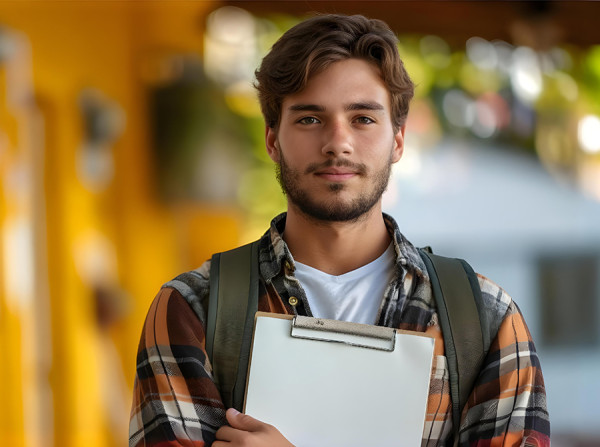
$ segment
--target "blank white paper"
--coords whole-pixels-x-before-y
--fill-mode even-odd
[[[395,351],[389,352],[329,342],[292,338],[290,334],[292,320],[262,316],[257,316],[245,408],[247,414],[275,426],[297,447],[405,446],[414,447],[421,444],[429,387],[434,339],[426,336],[401,333],[396,333]]]

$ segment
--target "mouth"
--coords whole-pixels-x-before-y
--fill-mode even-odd
[[[305,174],[313,174],[319,178],[331,182],[343,182],[366,173],[366,167],[362,164],[352,163],[346,160],[342,160],[337,162],[330,160],[321,164],[316,164],[310,165]]]
[[[339,182],[348,180],[358,175],[357,171],[347,169],[331,168],[327,168],[325,169],[316,171],[315,174],[318,177],[328,181],[335,182]]]

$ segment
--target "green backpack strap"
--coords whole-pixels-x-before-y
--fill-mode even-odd
[[[481,293],[477,277],[470,265],[463,260],[438,256],[421,249],[420,253],[429,273],[445,345],[445,353],[448,363],[450,388],[452,403],[454,442],[457,446],[461,416],[490,345],[488,330],[482,326],[482,321],[485,323]]]
[[[214,379],[226,408],[232,407],[242,412],[254,318],[258,305],[258,240],[250,244],[226,252],[214,254],[211,261],[210,280],[210,288],[206,332],[206,350],[212,365]]]

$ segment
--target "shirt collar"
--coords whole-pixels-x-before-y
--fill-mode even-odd
[[[268,283],[287,265],[293,269],[294,261],[290,251],[282,236],[285,228],[287,213],[282,213],[274,218],[269,229],[262,237],[260,241],[259,256],[261,275]],[[398,269],[405,269],[414,271],[417,275],[421,275],[428,278],[427,270],[420,256],[418,250],[402,235],[396,222],[391,216],[383,213],[383,218],[389,232],[392,237],[396,256],[396,265]]]

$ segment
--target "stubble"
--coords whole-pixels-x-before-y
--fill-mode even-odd
[[[327,222],[350,222],[357,221],[368,214],[378,202],[387,188],[391,174],[392,156],[392,151],[385,166],[377,171],[371,172],[366,165],[353,163],[345,159],[329,160],[324,163],[309,165],[303,173],[289,166],[286,162],[282,152],[280,151],[279,162],[276,166],[276,175],[283,192],[287,196],[288,202],[294,205],[306,216],[318,221]],[[329,192],[333,193],[333,197],[323,198],[315,197],[306,190],[302,189],[300,180],[302,175],[310,175],[320,169],[329,167],[350,168],[358,175],[368,180],[367,184],[357,196],[349,200],[340,199],[341,194],[348,186],[342,182],[332,182],[327,185]]]

